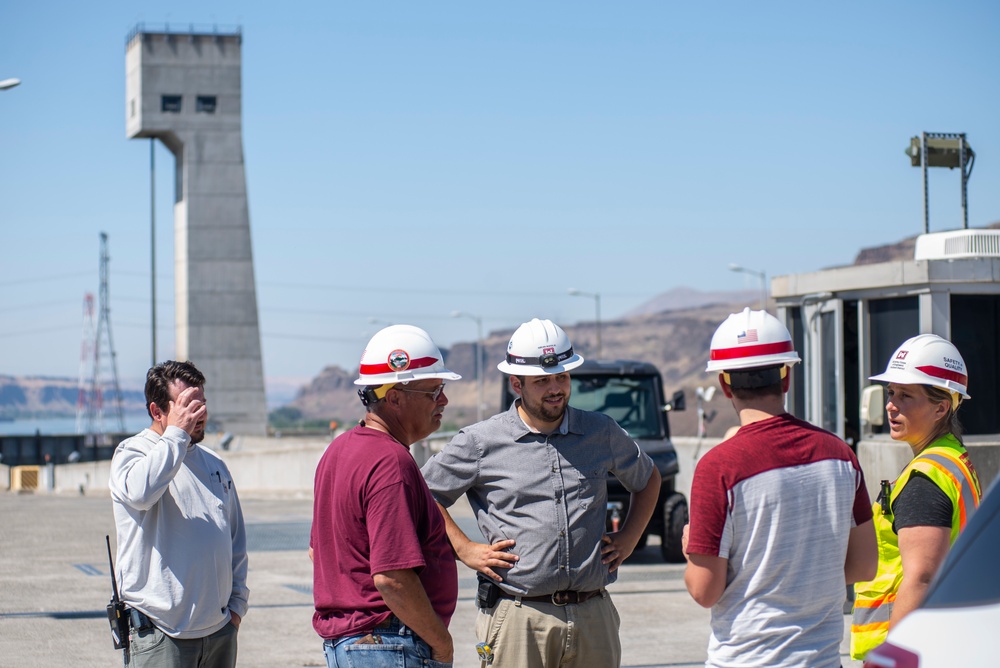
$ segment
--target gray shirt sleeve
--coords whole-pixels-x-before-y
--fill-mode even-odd
[[[613,467],[611,471],[629,492],[633,493],[643,490],[647,484],[655,466],[651,458],[639,448],[638,444],[616,423],[612,419],[609,429],[609,441],[613,457]]]
[[[477,483],[481,450],[473,435],[464,430],[458,433],[442,450],[430,458],[422,467],[421,471],[435,500],[443,506],[449,507]]]

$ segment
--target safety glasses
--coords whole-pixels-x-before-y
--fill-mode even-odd
[[[413,389],[396,386],[391,389],[394,389],[403,392],[425,394],[430,395],[431,401],[437,401],[445,389],[445,383],[442,383],[432,390],[425,390]]]

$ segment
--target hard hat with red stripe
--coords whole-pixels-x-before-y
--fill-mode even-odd
[[[740,313],[731,314],[718,328],[712,338],[707,372],[729,372],[795,364],[802,360],[794,350],[790,334],[785,326],[776,318],[765,311],[747,308]]]
[[[407,382],[424,379],[435,379],[454,380],[461,379],[460,375],[449,370],[445,367],[442,354],[427,332],[420,328],[410,325],[392,325],[381,330],[372,337],[362,355],[359,370],[359,377],[354,381],[354,385],[373,386]]]
[[[504,374],[523,376],[536,376],[565,373],[582,365],[584,360],[579,354],[575,353],[571,341],[563,329],[550,320],[535,318],[521,325],[510,338],[505,359],[496,366]]]
[[[869,377],[870,380],[890,383],[931,385],[961,396],[964,400],[970,398],[967,392],[968,380],[965,362],[958,350],[950,341],[934,334],[922,334],[906,340],[896,351],[891,358],[884,373]]]

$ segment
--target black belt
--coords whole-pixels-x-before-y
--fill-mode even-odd
[[[143,613],[135,609],[129,608],[127,612],[129,616],[132,629],[136,631],[142,631],[154,628],[156,627],[151,620]]]
[[[391,615],[391,616],[379,623],[374,626],[373,629],[379,629],[388,628],[395,623],[401,624],[401,622],[395,615]]]
[[[519,596],[507,593],[506,591],[501,590],[500,595],[505,598],[514,599],[519,599],[523,601],[536,602],[549,602],[557,606],[564,606],[568,604],[578,604],[586,602],[592,598],[601,594],[603,590],[583,591],[573,591],[567,590],[555,592],[549,595],[533,596]]]

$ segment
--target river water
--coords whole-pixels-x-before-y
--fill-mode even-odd
[[[18,418],[11,420],[0,420],[0,436],[13,435],[34,435],[37,431],[44,435],[68,435],[77,433],[75,417],[54,418],[50,417],[42,418]],[[149,425],[151,421],[148,415],[144,413],[125,414],[125,433],[136,433]],[[101,431],[118,432],[117,419],[105,417]]]

